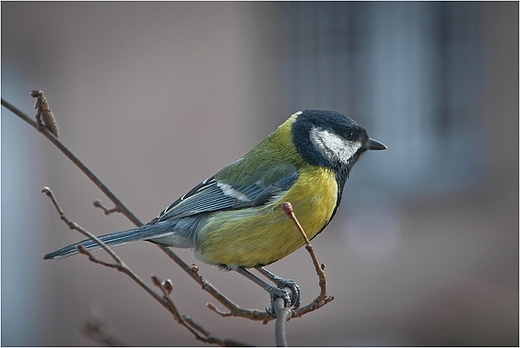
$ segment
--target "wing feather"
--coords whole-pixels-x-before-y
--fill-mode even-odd
[[[281,175],[273,175],[273,171],[268,169],[263,173],[255,183],[243,186],[224,183],[219,181],[213,176],[205,180],[174,202],[150,223],[155,223],[173,218],[181,218],[195,215],[223,210],[241,209],[261,206],[267,204],[273,196],[278,196],[289,189],[294,183],[298,177],[298,172],[295,166],[287,165],[293,167],[288,170],[280,171],[279,167],[273,169]]]

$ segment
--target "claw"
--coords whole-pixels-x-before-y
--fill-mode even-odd
[[[291,297],[286,290],[272,286],[269,286],[269,288],[264,289],[269,292],[271,296],[271,305],[269,309],[266,308],[266,312],[273,317],[276,317],[276,313],[274,308],[275,302],[277,298],[283,298],[284,302],[284,307],[287,308],[291,307],[292,301]],[[299,303],[299,299],[298,297],[298,301]]]
[[[301,304],[300,291],[300,289],[298,285],[292,280],[288,280],[281,278],[280,278],[276,280],[277,287],[281,289],[285,287],[287,287],[291,289],[292,294],[291,299],[292,307],[295,309],[299,308]]]
[[[298,285],[293,280],[289,279],[284,279],[265,269],[261,268],[260,270],[267,276],[276,284],[278,288],[282,289],[286,287],[290,288],[292,292],[291,300],[293,304],[294,309],[299,308],[301,303],[300,293],[300,289]]]

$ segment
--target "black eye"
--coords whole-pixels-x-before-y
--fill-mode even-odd
[[[354,136],[354,132],[350,131],[347,131],[344,136],[345,138],[346,139],[350,141],[353,140],[355,135]]]

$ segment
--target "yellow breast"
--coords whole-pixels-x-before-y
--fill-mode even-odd
[[[310,240],[327,225],[335,209],[337,203],[338,189],[334,173],[329,169],[313,166],[303,167],[297,181],[290,190],[274,202],[265,206],[232,211],[219,211],[209,218],[207,223],[199,232],[195,254],[200,259],[208,263],[232,266],[249,267],[262,266],[278,260],[288,255],[304,245],[304,241],[294,224],[281,209],[281,203],[287,201],[291,202],[295,213]]]

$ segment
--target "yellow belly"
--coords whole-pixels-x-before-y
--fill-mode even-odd
[[[291,202],[295,213],[310,240],[329,222],[337,203],[338,188],[334,173],[330,170],[320,167],[309,167],[300,172],[300,177],[290,190],[277,201],[263,207],[219,212],[209,218],[207,223],[199,232],[195,249],[195,255],[204,262],[229,266],[252,267],[264,265],[274,262],[288,255],[304,245],[304,241],[294,224],[281,209],[281,203],[287,201]]]

